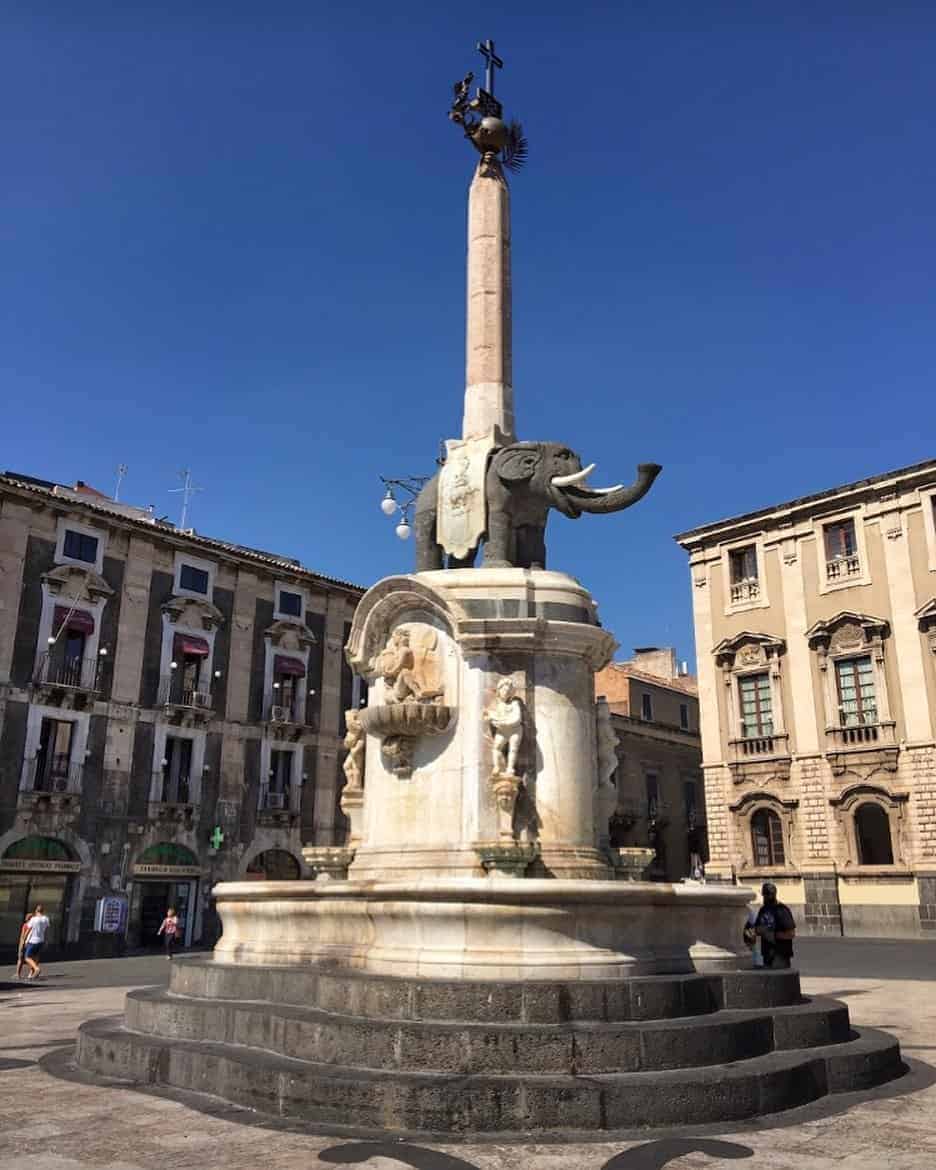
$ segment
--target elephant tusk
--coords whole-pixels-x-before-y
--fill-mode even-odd
[[[553,487],[564,487],[578,484],[585,480],[594,469],[597,464],[593,463],[587,467],[577,472],[562,476],[553,476],[550,482]]]
[[[608,495],[622,490],[624,484],[619,484],[612,487],[598,488],[589,487],[588,490],[592,495]]]

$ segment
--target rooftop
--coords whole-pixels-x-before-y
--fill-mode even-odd
[[[11,471],[0,472],[0,486],[6,486],[53,500],[66,501],[77,509],[109,517],[148,531],[151,535],[155,532],[180,544],[187,544],[198,550],[224,554],[257,562],[310,578],[323,583],[361,593],[365,592],[365,587],[340,579],[321,574],[304,566],[297,559],[279,555],[235,543],[199,534],[191,529],[183,530],[162,518],[156,518],[152,510],[118,502],[80,481],[72,487]]]
[[[744,523],[782,511],[787,511],[831,499],[837,496],[876,487],[886,483],[931,472],[936,473],[936,460],[929,460],[835,487],[830,489],[703,525],[675,535],[674,539],[683,546],[697,538],[714,532],[721,528]]]

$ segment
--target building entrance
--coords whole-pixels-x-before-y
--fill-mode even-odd
[[[7,955],[18,947],[19,933],[26,916],[37,904],[41,904],[50,921],[46,939],[46,949],[57,949],[67,941],[67,923],[74,875],[80,870],[80,863],[73,859],[68,847],[57,839],[38,837],[25,837],[9,846],[0,861],[0,949]]]

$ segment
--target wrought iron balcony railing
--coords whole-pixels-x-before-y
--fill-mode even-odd
[[[101,658],[96,657],[70,658],[54,652],[44,652],[38,659],[33,677],[34,684],[90,692],[95,692],[101,689],[100,685],[104,664]]]
[[[189,777],[185,775],[171,777],[161,770],[157,770],[153,775],[154,782],[151,791],[157,794],[156,803],[171,805],[188,805],[193,803],[192,794],[192,788]]]
[[[259,806],[260,812],[295,812],[299,810],[295,807],[297,803],[292,787],[285,791],[273,788],[269,785],[261,785]]]
[[[54,793],[75,795],[81,793],[83,765],[70,763],[68,755],[54,755],[45,757],[37,757],[28,761],[26,773],[26,790],[38,793]]]
[[[210,689],[195,689],[185,686],[182,678],[173,674],[161,677],[158,695],[158,701],[160,705],[186,708],[197,711],[210,711],[213,707],[213,697]]]

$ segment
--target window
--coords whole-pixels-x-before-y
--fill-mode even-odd
[[[738,681],[738,688],[740,707],[741,733],[744,739],[767,737],[773,734],[770,679],[768,671],[756,674],[739,676]]]
[[[729,551],[730,599],[732,604],[748,601],[756,600],[760,594],[758,574],[756,546],[753,544]]]
[[[270,755],[270,766],[269,787],[271,792],[283,793],[287,792],[290,786],[293,752],[273,749]]]
[[[844,727],[865,725],[877,723],[877,708],[874,685],[873,668],[870,656],[863,656],[858,658],[840,659],[835,662],[836,680],[839,705],[840,725]]]
[[[696,783],[692,781],[686,781],[683,786],[684,788],[684,803],[687,820],[694,821],[697,814],[697,802],[698,792]]]
[[[886,811],[877,803],[867,802],[858,806],[855,812],[855,833],[857,844],[859,863],[863,865],[893,865],[893,855],[889,819]]]
[[[43,718],[41,724],[39,746],[37,751],[33,787],[34,791],[53,791],[60,790],[66,785],[69,778],[74,727],[74,722]]]
[[[779,815],[768,809],[760,809],[753,816],[751,822],[752,841],[754,862],[756,867],[769,867],[785,865],[782,824]]]
[[[689,730],[689,709],[688,704],[682,703],[680,706],[680,728],[684,730]]]
[[[160,798],[163,803],[184,804],[189,803],[192,754],[192,741],[186,738],[167,736],[162,771],[162,789]]]
[[[659,782],[656,774],[647,774],[645,780],[647,799],[647,806],[648,818],[652,821],[658,818],[661,811],[661,804],[659,796]]]
[[[652,721],[653,717],[652,708],[652,699],[649,693],[643,692],[641,698],[641,719],[648,721]]]
[[[848,519],[825,525],[823,530],[826,558],[826,575],[830,581],[841,580],[860,575],[861,569],[854,520]]]
[[[291,854],[283,850],[271,849],[257,854],[247,867],[246,873],[247,879],[272,881],[279,880],[298,880],[301,876],[299,863]]]
[[[68,558],[92,564],[97,562],[98,539],[78,531],[67,529],[64,536],[63,555]]]
[[[209,587],[209,573],[205,570],[183,563],[180,568],[179,585],[181,589],[200,594],[207,595]]]
[[[302,618],[302,595],[297,593],[281,590],[279,594],[279,612],[286,615],[298,618]]]

